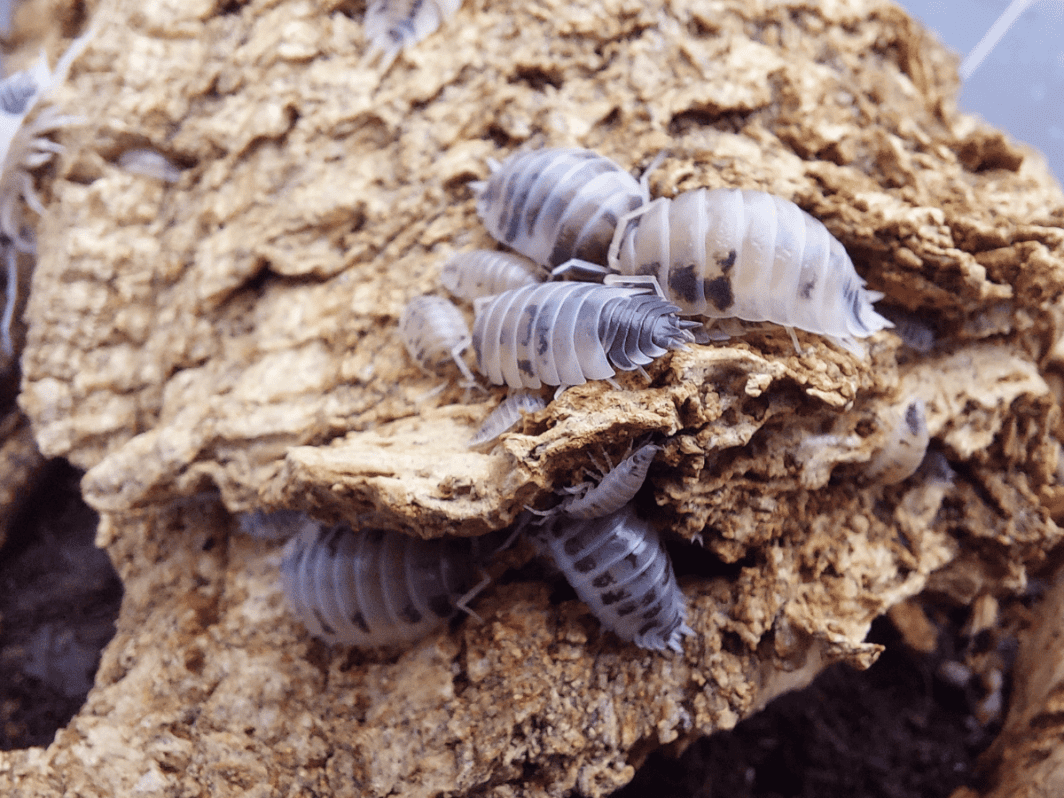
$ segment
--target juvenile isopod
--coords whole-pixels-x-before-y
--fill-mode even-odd
[[[903,408],[892,409],[885,420],[889,427],[884,445],[869,461],[864,472],[864,478],[884,484],[895,484],[908,478],[918,469],[925,456],[930,439],[926,418],[925,404],[922,399],[916,398],[906,403]]]
[[[457,253],[445,263],[441,272],[441,283],[453,295],[462,299],[471,300],[542,282],[546,279],[546,272],[534,262],[520,255],[490,250],[474,250]]]
[[[666,297],[680,306],[682,314],[770,322],[822,335],[861,357],[865,354],[855,340],[892,325],[871,307],[883,294],[866,290],[842,244],[823,225],[792,202],[761,191],[702,188],[652,202],[619,224],[609,254],[609,267],[625,276],[653,276]]]
[[[405,307],[399,321],[400,335],[406,349],[413,359],[426,370],[434,371],[450,358],[456,364],[469,383],[475,383],[474,378],[462,355],[470,344],[469,328],[461,312],[447,299],[433,295],[422,295],[410,300]]]
[[[478,570],[470,539],[457,538],[424,540],[393,531],[373,529],[353,530],[345,525],[325,527],[313,521],[301,535],[288,542],[281,568],[283,590],[294,612],[312,634],[329,642],[367,647],[408,645],[425,637],[452,616],[477,581]]]
[[[600,517],[614,512],[630,502],[644,483],[650,464],[661,447],[653,444],[646,444],[624,459],[617,466],[606,471],[597,485],[585,484],[564,490],[577,495],[568,496],[561,504],[561,511],[571,518],[588,519]]]
[[[403,48],[424,40],[439,28],[441,24],[456,13],[463,0],[371,0],[364,18],[365,35],[371,44],[366,56],[367,62],[380,53],[382,57],[382,66],[386,70]]]
[[[587,381],[614,377],[615,369],[635,371],[656,358],[693,340],[689,330],[693,323],[678,319],[676,306],[641,289],[568,282],[549,282],[507,292],[477,302],[472,342],[481,372],[493,383],[536,389],[543,384],[563,386],[580,385]]]
[[[648,189],[613,161],[590,150],[548,148],[512,155],[495,168],[488,180],[472,184],[477,196],[477,212],[491,235],[541,265],[553,268],[573,258],[603,265],[619,219],[649,201]]]
[[[488,416],[468,443],[469,448],[479,447],[491,442],[518,424],[523,414],[536,412],[546,407],[547,401],[538,394],[523,390],[519,391],[511,391],[506,397]]]
[[[554,518],[536,534],[537,542],[550,556],[580,597],[604,626],[625,640],[647,649],[682,651],[681,636],[694,633],[686,624],[686,609],[684,597],[676,581],[670,558],[656,530],[636,515],[632,505],[628,504],[612,514],[589,520]]]

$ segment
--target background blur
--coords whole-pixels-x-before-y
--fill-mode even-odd
[[[1037,0],[1028,5],[991,53],[986,57],[965,83],[960,99],[962,110],[980,115],[989,122],[1043,152],[1058,180],[1064,185],[1064,0]],[[899,4],[937,34],[942,42],[963,57],[969,54],[1010,4],[1008,0],[899,0]]]

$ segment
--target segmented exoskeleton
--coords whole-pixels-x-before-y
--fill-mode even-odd
[[[605,472],[600,482],[596,486],[588,483],[563,490],[578,494],[567,497],[561,504],[561,511],[571,518],[588,519],[600,517],[616,511],[631,501],[644,483],[650,464],[661,447],[653,444],[646,444],[624,459],[615,467]]]
[[[410,300],[405,307],[399,321],[400,334],[405,347],[413,359],[426,370],[435,371],[448,359],[453,360],[469,383],[474,383],[475,379],[461,355],[470,345],[469,329],[461,312],[447,299],[433,295],[422,295]]]
[[[685,600],[677,584],[669,556],[656,530],[647,522],[637,517],[630,504],[609,515],[588,520],[572,519],[556,516],[535,534],[536,541],[550,556],[580,597],[604,626],[622,638],[648,649],[682,651],[681,640],[683,635],[694,634],[687,625]]]
[[[533,261],[520,255],[490,250],[474,250],[457,253],[445,263],[441,271],[441,283],[453,295],[462,299],[471,300],[542,282],[546,279],[547,273]]]
[[[426,636],[452,616],[477,580],[478,569],[471,540],[460,538],[424,540],[393,531],[374,529],[353,530],[345,525],[325,527],[313,521],[305,531],[288,543],[281,568],[283,589],[295,613],[312,634],[329,642],[367,647],[408,645]]]
[[[519,391],[511,391],[504,399],[488,416],[468,443],[469,448],[481,446],[496,440],[499,436],[513,428],[521,419],[524,413],[534,413],[546,407],[547,401],[538,394],[523,390]]]
[[[494,383],[514,387],[539,388],[543,384],[563,386],[579,385],[589,380],[613,378],[616,370],[638,370],[658,357],[693,340],[688,330],[694,323],[679,320],[675,305],[641,289],[568,282],[549,282],[511,291],[477,302],[472,342],[481,373]]]
[[[369,62],[379,53],[382,57],[382,67],[386,70],[404,47],[420,42],[437,30],[444,21],[456,13],[463,0],[371,0],[364,18],[365,33],[370,45],[365,59]]]
[[[512,155],[500,165],[493,165],[493,172],[487,181],[472,183],[477,195],[477,211],[492,236],[543,266],[552,268],[574,258],[598,264],[604,263],[619,219],[647,202],[649,198],[647,187],[611,160],[589,150],[548,148]]]
[[[916,398],[889,413],[885,421],[890,425],[884,445],[869,461],[864,471],[864,478],[883,484],[895,484],[908,478],[918,469],[925,456],[930,439],[926,418],[926,408],[922,399]]]
[[[892,325],[871,306],[883,295],[866,289],[841,243],[817,220],[788,200],[760,191],[702,188],[651,202],[619,223],[609,254],[609,267],[623,275],[654,277],[667,298],[679,305],[683,314],[770,322],[823,335],[860,357],[865,354],[855,340]],[[624,283],[624,277],[610,280]]]

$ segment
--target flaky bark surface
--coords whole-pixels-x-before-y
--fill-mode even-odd
[[[87,705],[49,748],[0,757],[0,775],[35,795],[176,792],[455,795],[604,794],[624,783],[651,749],[724,728],[839,658],[864,666],[877,652],[863,641],[871,619],[929,584],[959,601],[1024,587],[1027,569],[1059,540],[1058,427],[1064,198],[1039,160],[955,111],[955,60],[890,3],[757,4],[742,2],[469,2],[438,33],[405,53],[386,75],[364,64],[361,4],[119,2],[96,14],[97,36],[56,99],[87,120],[52,181],[30,307],[22,402],[43,451],[86,467],[85,496],[104,516],[100,533],[126,584],[122,615]],[[801,356],[778,327],[669,355],[650,367],[650,385],[633,375],[569,390],[491,452],[470,452],[464,444],[501,392],[468,397],[410,362],[395,331],[405,301],[436,288],[438,267],[451,251],[493,244],[477,219],[468,182],[518,147],[586,145],[636,170],[665,148],[670,156],[650,180],[656,197],[705,185],[763,189],[794,200],[838,235],[887,312],[915,314],[937,337],[924,354],[885,332],[870,338],[865,362],[803,333]],[[507,525],[521,508],[583,478],[592,456],[618,457],[633,439],[652,433],[666,438],[642,506],[678,539],[695,540],[682,581],[695,631],[682,656],[654,655],[612,638],[577,601],[551,602],[551,583],[521,569],[477,598],[484,626],[467,619],[397,656],[330,650],[311,640],[284,611],[277,583],[278,549],[234,536],[228,512],[283,505],[354,522],[369,512],[378,523],[420,536],[473,535]],[[861,469],[882,445],[897,406],[922,397],[937,459],[899,486],[865,485]],[[184,170],[173,185],[117,167],[122,151],[150,145]]]

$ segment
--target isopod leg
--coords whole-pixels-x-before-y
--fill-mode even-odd
[[[649,198],[649,175],[661,165],[667,156],[667,150],[661,150],[654,158],[644,171],[639,183]]]
[[[577,259],[571,259],[553,269],[550,274],[552,280],[569,279],[586,282],[602,282],[605,276],[609,274],[609,268]]]
[[[790,326],[784,326],[790,336],[797,355],[802,356],[804,352],[799,342],[794,328]]]
[[[614,272],[618,272],[619,254],[629,224],[635,219],[644,214],[659,203],[666,202],[666,198],[659,199],[649,202],[622,216],[619,220],[608,251],[607,262],[608,267]]]
[[[491,576],[482,572],[482,578],[476,585],[456,600],[455,605],[458,609],[464,612],[483,624],[485,620],[469,606],[469,603],[491,583]]]
[[[652,275],[624,275],[613,273],[606,276],[603,281],[605,285],[616,286],[628,288],[651,289],[659,298],[669,301],[665,295],[656,276]]]

